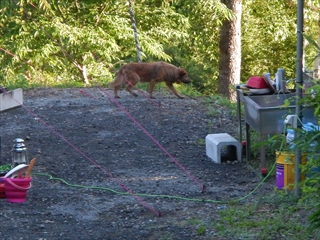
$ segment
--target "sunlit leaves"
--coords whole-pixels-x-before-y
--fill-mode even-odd
[[[14,72],[22,72],[18,69],[26,69],[34,73],[27,76],[33,76],[41,74],[45,77],[68,76],[74,78],[85,64],[89,76],[107,76],[110,80],[114,64],[118,63],[120,59],[127,60],[134,59],[136,54],[135,43],[128,8],[128,2],[124,0],[118,1],[88,0],[84,1],[58,0],[37,0],[31,1],[25,0],[17,1],[18,5],[14,4],[0,12],[2,26],[12,26],[1,30],[3,34],[0,40],[0,45],[13,52],[15,57],[4,55],[1,51],[0,60],[1,71],[0,78],[5,78]],[[142,56],[146,59],[150,57],[169,61],[171,57],[165,53],[163,45],[173,40],[180,40],[187,39],[188,20],[173,10],[170,5],[170,1],[156,6],[150,1],[134,1],[134,7],[138,29],[140,43],[143,51]],[[3,70],[11,67],[12,71]],[[32,66],[27,64],[32,62]],[[79,81],[81,76],[78,76]]]

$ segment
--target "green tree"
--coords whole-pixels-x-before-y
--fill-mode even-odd
[[[295,77],[296,25],[296,2],[292,0],[280,1],[242,0],[241,47],[237,46],[237,50],[241,50],[241,76],[238,70],[228,72],[234,74],[232,81],[223,79],[224,74],[228,73],[227,64],[223,64],[219,42],[222,24],[237,19],[222,0],[137,0],[132,1],[143,61],[164,60],[187,69],[191,77],[195,89],[204,94],[222,93],[241,80],[244,84],[250,76],[270,72],[273,76],[279,67],[285,68],[288,79]],[[64,0],[1,0],[0,5],[0,68],[0,80],[2,85],[8,85],[9,81],[18,81],[27,86],[55,84],[70,81],[82,83],[93,79],[103,84],[111,79],[115,70],[124,62],[137,61],[135,41],[130,18],[128,0],[117,1],[89,0],[78,1]],[[316,39],[318,32],[318,12],[313,10],[318,0],[308,0],[306,6],[307,15],[305,32]],[[306,43],[306,66],[310,67],[309,58],[314,52],[314,48]],[[226,39],[231,34],[226,31]]]
[[[173,56],[173,63],[176,65],[182,65],[188,70],[192,80],[193,87],[198,91],[204,94],[215,94],[218,88],[218,84],[217,82],[219,70],[219,34],[222,21],[225,19],[231,18],[232,14],[225,4],[221,3],[220,0],[201,0],[197,1],[191,0],[174,1],[174,6],[177,12],[182,14],[188,17],[190,25],[189,32],[189,37],[187,42],[180,42],[174,41],[165,47],[168,53]]]
[[[244,0],[245,4],[243,6],[243,19],[246,19],[242,23],[242,82],[246,82],[249,77],[255,75],[261,75],[262,73],[269,72],[274,76],[278,68],[284,68],[288,79],[295,77],[296,55],[296,6],[291,4],[289,1],[282,1],[274,0],[266,1]]]
[[[46,85],[49,81],[57,82],[67,79],[88,83],[91,78],[104,82],[110,80],[113,72],[119,63],[136,59],[136,55],[134,37],[131,26],[129,10],[127,1],[109,1],[97,0],[75,1],[67,0],[63,1],[55,0],[18,1],[12,0],[2,7],[0,13],[2,30],[0,42],[0,46],[14,54],[14,58],[3,51],[0,59],[1,73],[0,78],[3,84],[9,84],[5,81],[12,78],[27,79],[27,85],[37,84]],[[154,1],[139,1],[134,4],[143,59],[152,58],[168,60],[172,58],[163,50],[163,45],[167,43],[173,38],[182,41],[187,37],[188,22],[186,18],[178,14],[165,4],[158,6],[150,4]]]

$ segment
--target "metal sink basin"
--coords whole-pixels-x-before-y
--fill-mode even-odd
[[[263,134],[284,133],[284,120],[287,115],[292,115],[296,114],[295,99],[296,93],[289,93],[287,94],[261,95],[249,96],[244,96],[243,99],[245,114],[245,121],[253,128],[259,133]],[[303,114],[302,123],[312,122],[314,124],[318,124],[318,119],[314,115],[314,108],[308,107],[303,108]],[[284,106],[285,101],[287,98],[290,102],[289,106]]]

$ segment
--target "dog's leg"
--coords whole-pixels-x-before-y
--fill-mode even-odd
[[[137,97],[138,96],[132,89],[132,88],[134,85],[133,86],[130,82],[128,85],[127,83],[126,90],[132,94],[133,96]]]
[[[173,94],[175,94],[178,98],[182,99],[185,98],[180,95],[178,93],[174,87],[172,83],[170,83],[166,82],[167,87],[171,90]]]
[[[156,83],[156,80],[154,79],[152,79],[149,84],[148,91],[150,98],[155,99],[152,94]]]
[[[118,85],[114,87],[114,92],[115,98],[120,98],[118,95],[118,91],[120,88],[120,86]]]
[[[108,83],[108,88],[113,88],[114,90],[114,97],[117,98],[121,98],[118,95],[118,91],[123,85],[123,83],[122,74],[120,70],[116,73],[116,76],[113,82]]]
[[[134,73],[130,72],[132,73],[126,75],[126,76],[130,75],[130,81],[129,78],[125,78],[126,84],[127,82],[126,89],[126,90],[132,94],[132,95],[136,97],[138,96],[132,89],[140,80],[140,76],[139,78],[138,74]]]

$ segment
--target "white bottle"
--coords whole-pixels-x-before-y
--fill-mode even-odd
[[[286,91],[286,87],[285,72],[283,68],[278,68],[278,70],[276,74],[276,90],[284,92]]]

